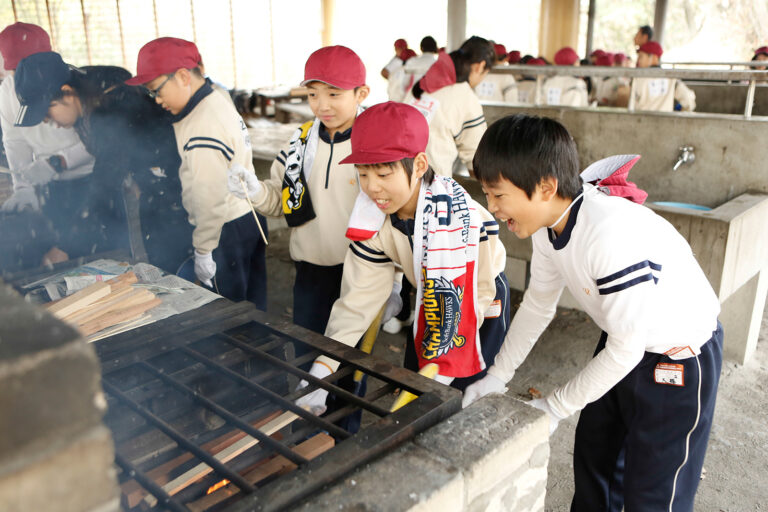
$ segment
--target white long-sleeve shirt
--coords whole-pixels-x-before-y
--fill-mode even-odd
[[[694,111],[696,106],[695,97],[695,93],[680,80],[664,78],[635,78],[635,109],[646,111],[665,111],[670,112],[674,110],[674,103],[676,99],[680,104],[683,111]]]
[[[549,406],[562,417],[567,417],[605,394],[638,364],[645,352],[664,353],[676,347],[691,347],[693,354],[712,336],[720,309],[717,297],[684,238],[664,219],[649,209],[622,198],[608,196],[585,184],[585,195],[574,204],[563,233],[553,240],[551,230],[543,228],[532,235],[533,249],[530,284],[501,349],[489,373],[507,383],[551,320],[564,285],[568,288],[584,310],[608,336],[605,348],[587,364],[585,368],[548,398]]]
[[[49,123],[44,122],[32,127],[18,127],[14,125],[20,106],[15,90],[14,75],[8,75],[0,85],[0,123],[3,135],[3,143],[11,170],[17,172],[13,177],[15,187],[25,183],[24,172],[35,160],[56,155],[64,155],[68,169],[55,177],[59,179],[72,179],[81,177],[91,173],[93,169],[94,159],[86,150],[74,128],[61,128]]]

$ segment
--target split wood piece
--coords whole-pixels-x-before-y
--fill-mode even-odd
[[[122,322],[121,324],[105,329],[87,337],[85,342],[92,343],[102,339],[108,337],[152,323],[151,313],[144,313],[144,314],[131,321]]]
[[[162,485],[167,483],[171,480],[169,473],[182,464],[194,458],[193,453],[185,452],[185,453],[146,472],[146,476],[158,485]],[[220,452],[243,438],[246,434],[242,430],[234,430],[202,445],[201,448],[207,452],[213,454]],[[139,504],[148,493],[139,483],[134,480],[125,481],[121,486],[121,490],[125,497],[128,507],[132,508]],[[251,423],[254,428],[259,428],[273,420],[281,414],[279,410],[274,412],[256,421]]]
[[[59,318],[63,318],[89,305],[107,295],[111,292],[111,286],[106,282],[97,282],[82,289],[50,306],[47,307],[48,311]]]
[[[120,289],[127,287],[138,282],[138,279],[136,275],[133,271],[129,271],[107,281],[112,287],[113,292]]]
[[[170,482],[164,485],[163,488],[168,495],[173,495],[199,480],[214,470],[203,462],[201,463]],[[214,455],[215,459],[222,463],[226,463],[252,447],[259,443],[259,440],[246,434],[241,440],[225,449]],[[289,412],[285,412],[259,429],[264,434],[269,436],[280,430],[299,418],[295,413]],[[144,499],[150,506],[154,506],[158,502],[154,496],[150,495]]]
[[[255,468],[243,474],[243,478],[251,484],[256,484],[274,475],[283,474],[296,468],[296,464],[281,455],[279,455],[259,465]],[[320,433],[294,447],[293,451],[306,459],[311,460],[332,448],[335,443],[334,438],[324,433]],[[240,492],[239,488],[233,484],[229,484],[193,502],[185,505],[192,512],[204,511]]]
[[[97,312],[103,313],[106,306],[111,307],[117,302],[125,298],[125,296],[133,291],[131,287],[127,287],[118,291],[114,291],[101,299],[70,314],[62,319],[70,323],[81,323],[86,319],[91,318],[92,313]]]
[[[79,313],[77,320],[70,320],[81,326],[89,322],[113,312],[121,311],[133,306],[147,302],[155,299],[155,295],[147,289],[127,289],[117,293],[119,295],[114,299],[94,307],[93,305],[82,310],[82,317]],[[125,294],[122,294],[123,291],[129,291]]]
[[[124,309],[110,312],[86,323],[82,325],[79,329],[84,336],[88,336],[105,328],[113,326],[125,321],[134,320],[150,309],[162,303],[162,300],[157,297],[146,302],[128,307]]]

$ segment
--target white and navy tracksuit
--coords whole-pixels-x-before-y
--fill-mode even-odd
[[[720,309],[717,298],[686,241],[671,224],[647,208],[618,197],[608,196],[585,184],[584,195],[573,204],[566,226],[559,236],[545,227],[534,234],[530,285],[490,374],[507,382],[554,315],[559,297],[565,285],[604,333],[593,359],[573,378],[547,398],[548,405],[562,418],[581,410],[574,451],[575,492],[572,511],[637,510],[691,511],[710,431],[721,364],[722,330],[717,319]]]
[[[221,94],[215,93],[210,84],[205,83],[192,97],[183,110],[175,117],[174,128],[178,149],[182,161],[179,173],[182,189],[182,203],[189,216],[189,221],[193,226],[192,243],[197,252],[205,254],[212,252],[217,268],[214,280],[219,294],[234,301],[249,300],[266,311],[266,277],[265,246],[248,202],[229,193],[227,185],[227,170],[236,163],[253,172],[252,151],[247,128],[232,104]],[[266,234],[267,223],[262,216],[259,221]]]

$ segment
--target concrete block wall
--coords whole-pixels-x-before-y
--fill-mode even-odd
[[[542,412],[506,395],[493,395],[484,398],[416,437],[391,453],[355,471],[340,482],[307,499],[296,509],[303,512],[327,511],[375,511],[448,512],[457,511],[488,512],[505,511],[516,512],[543,511],[549,454],[547,418]]]
[[[85,342],[75,330],[59,321],[39,308],[27,303],[10,288],[0,282],[0,433],[0,510],[18,511],[51,510],[62,512],[108,512],[120,510],[115,474],[113,445],[110,433],[101,421],[106,405],[100,384],[100,367],[93,348]]]

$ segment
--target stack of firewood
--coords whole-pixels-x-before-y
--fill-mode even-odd
[[[85,336],[89,336],[104,329],[126,322],[134,321],[142,317],[147,311],[161,303],[161,299],[155,297],[154,293],[142,288],[133,288],[132,285],[138,281],[134,272],[127,272],[110,280],[95,283],[65,298],[45,305],[49,312],[76,327]]]

